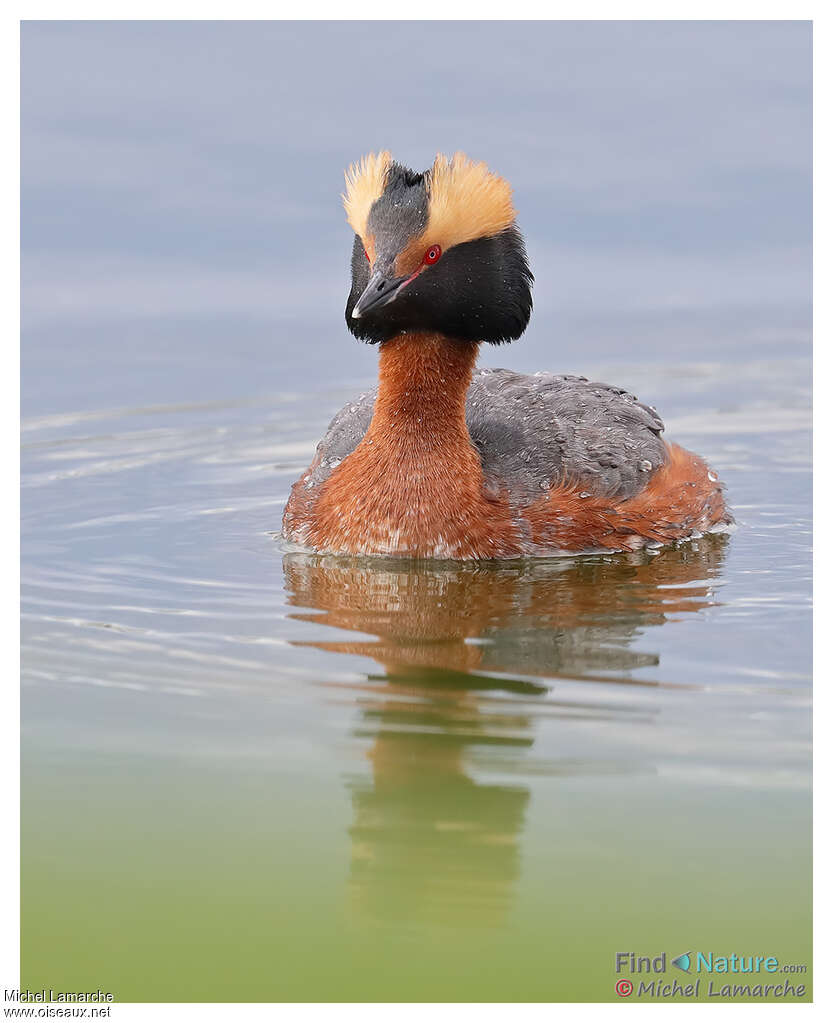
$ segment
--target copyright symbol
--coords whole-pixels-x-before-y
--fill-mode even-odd
[[[633,983],[627,979],[621,979],[616,983],[615,988],[617,994],[621,997],[627,997],[633,992]]]

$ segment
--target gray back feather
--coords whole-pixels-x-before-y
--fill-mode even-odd
[[[529,376],[502,369],[482,369],[475,372],[467,397],[466,417],[473,444],[479,452],[488,487],[508,489],[513,502],[524,505],[541,497],[550,486],[563,481],[575,483],[590,493],[623,500],[638,493],[668,457],[660,435],[665,426],[654,409],[643,404],[625,390],[581,377],[541,373]],[[356,447],[370,426],[376,395],[375,388],[337,412],[319,446],[306,486],[315,487]]]

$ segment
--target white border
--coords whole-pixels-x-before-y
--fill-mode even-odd
[[[814,276],[824,285],[814,293],[814,323],[821,342],[814,350],[814,393],[823,397],[829,380],[831,333],[826,283],[832,280],[827,240],[830,218],[829,183],[833,178],[829,149],[831,109],[829,19],[820,3],[741,2],[663,3],[654,2],[512,3],[511,8],[493,3],[460,3],[423,0],[418,6],[388,3],[308,3],[302,6],[306,20],[411,19],[417,12],[423,20],[467,19],[502,20],[510,12],[514,19],[607,20],[814,20],[814,180],[822,183],[815,196]],[[11,339],[19,336],[19,20],[170,20],[271,20],[298,12],[298,5],[240,0],[235,4],[159,1],[135,4],[33,2],[18,4],[12,18],[4,18],[2,59],[7,146],[3,168],[5,175],[7,264],[3,279]],[[0,849],[0,881],[4,911],[0,939],[0,976],[4,986],[17,987],[19,974],[19,635],[15,611],[19,609],[19,498],[7,497],[2,506],[5,525],[4,570],[7,606],[1,620],[9,634],[3,645],[9,668],[5,673],[2,721],[2,818],[6,824]],[[833,682],[824,631],[816,628],[814,650],[816,688],[815,791],[821,795],[815,802],[815,961],[823,967],[814,973],[815,1005],[779,1006],[779,1018],[796,1016],[832,1002],[826,966],[831,960],[829,915],[831,847],[829,840],[830,761],[828,735],[831,701],[826,688]],[[299,1020],[317,1019],[322,1014],[370,1019],[395,1014],[405,1022],[429,1012],[440,1017],[476,1016],[479,1022],[506,1012],[500,1005],[298,1005],[134,1004],[117,1003],[111,1017],[118,1020],[212,1020],[274,1018],[276,1011]],[[10,339],[2,384],[4,478],[12,495],[19,494],[19,346]],[[829,403],[821,400],[814,415],[815,451],[822,469],[816,475],[814,510],[816,521],[824,523],[821,502],[825,500],[825,463],[831,435]],[[814,560],[817,623],[833,621],[830,597],[831,559],[827,546]],[[656,1006],[654,1012],[691,1014],[703,1010],[732,1011],[742,1018],[768,1010],[762,1005]],[[592,1018],[636,1010],[637,1004],[570,1004],[570,1018]],[[550,1005],[519,1005],[511,1010],[529,1019],[553,1019]]]

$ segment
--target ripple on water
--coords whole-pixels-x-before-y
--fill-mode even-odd
[[[412,565],[375,559],[321,559],[274,541],[288,487],[308,462],[318,435],[347,392],[311,404],[306,395],[46,416],[24,422],[24,481],[23,680],[35,688],[109,687],[143,693],[153,714],[167,715],[165,699],[216,701],[219,715],[233,698],[237,717],[259,714],[263,704],[297,708],[306,729],[328,731],[322,722],[334,705],[357,720],[351,743],[397,734],[451,737],[483,764],[493,755],[501,770],[560,773],[574,760],[552,756],[551,749],[587,732],[604,755],[576,759],[591,774],[703,761],[690,742],[708,720],[715,764],[747,756],[736,777],[755,777],[804,778],[804,714],[807,692],[806,626],[774,661],[766,638],[762,646],[726,631],[730,622],[761,640],[778,617],[800,622],[808,597],[805,570],[809,526],[803,453],[808,416],[794,379],[764,402],[756,390],[764,375],[752,365],[744,388],[756,397],[719,413],[693,408],[669,422],[669,435],[704,453],[720,471],[741,524],[733,538],[715,537],[637,555],[555,559],[498,566]],[[714,366],[676,377],[682,409],[716,381]],[[789,540],[782,555],[765,546],[775,529]],[[769,578],[763,593],[755,580],[761,572]],[[671,390],[665,378],[654,389]]]

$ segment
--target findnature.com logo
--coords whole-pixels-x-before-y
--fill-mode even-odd
[[[615,963],[616,974],[664,974],[669,965],[693,978],[689,983],[681,982],[676,976],[669,982],[657,976],[641,978],[636,985],[629,979],[623,978],[615,983],[615,993],[621,997],[635,996],[662,998],[730,998],[763,999],[804,998],[807,993],[805,984],[793,984],[787,980],[765,983],[772,974],[798,974],[807,972],[806,964],[781,964],[777,956],[703,953],[690,950],[668,959],[666,952],[656,956],[645,956],[630,952],[616,954]],[[712,975],[743,974],[759,975],[754,982],[738,983],[725,983],[722,977],[711,979]]]

